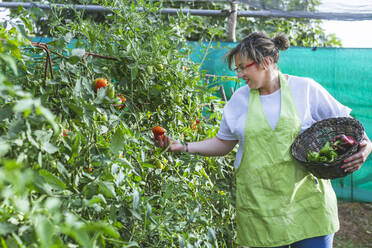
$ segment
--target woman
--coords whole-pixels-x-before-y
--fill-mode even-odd
[[[279,50],[289,49],[289,42],[286,36],[280,34],[272,39],[263,33],[252,33],[228,53],[227,59],[230,69],[234,61],[238,77],[243,79],[247,85],[237,90],[224,108],[224,111],[217,136],[203,141],[190,143],[184,145],[166,136],[164,140],[155,140],[156,145],[164,148],[168,146],[171,152],[183,151],[208,156],[218,156],[228,154],[239,141],[239,148],[235,159],[236,179],[237,243],[242,246],[259,247],[275,247],[328,248],[332,247],[333,235],[339,228],[336,197],[329,180],[317,179],[301,167],[290,155],[290,147],[296,136],[317,121],[327,118],[349,116],[351,109],[339,103],[322,87],[312,79],[282,74],[278,69]],[[346,160],[342,168],[351,173],[359,169],[371,151],[372,145],[366,134],[358,152]]]

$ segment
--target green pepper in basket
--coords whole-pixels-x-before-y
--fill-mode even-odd
[[[327,141],[324,146],[323,146],[319,152],[319,154],[328,155],[333,149],[331,146],[329,141]]]
[[[328,157],[326,156],[319,156],[319,162],[328,162]]]
[[[328,140],[322,148],[321,148],[319,152],[315,152],[310,150],[307,152],[307,161],[312,162],[333,162],[338,155],[333,145],[332,146]]]
[[[313,162],[317,162],[319,159],[319,153],[311,151],[312,150],[308,150],[307,155],[307,161]]]
[[[338,155],[338,153],[336,151],[332,150],[331,150],[329,154],[329,162],[333,162],[334,160]]]

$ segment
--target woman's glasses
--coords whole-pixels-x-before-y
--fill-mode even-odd
[[[257,62],[253,62],[245,66],[240,66],[234,69],[233,71],[237,73],[244,71],[246,69],[251,66],[255,64]]]

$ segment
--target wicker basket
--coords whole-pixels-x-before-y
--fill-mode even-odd
[[[364,134],[364,129],[360,122],[355,119],[346,117],[340,117],[338,118],[330,118],[315,123],[309,128],[299,135],[296,138],[291,146],[291,153],[294,158],[301,163],[316,177],[326,179],[332,179],[346,176],[347,175],[341,167],[343,165],[343,161],[358,151],[358,146]],[[336,157],[334,161],[330,163],[324,162],[311,162],[307,161],[307,151],[309,150],[317,152],[324,146],[327,141],[332,142],[335,136],[340,134],[344,134],[352,137],[356,140],[356,144],[344,153]]]

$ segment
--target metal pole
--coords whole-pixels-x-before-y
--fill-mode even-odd
[[[300,18],[321,19],[332,20],[353,21],[368,20],[372,20],[372,13],[344,13],[322,12],[317,12],[295,11],[291,11],[269,10],[265,11],[238,11],[238,17],[266,17],[289,18]]]
[[[237,17],[262,17],[285,18],[305,18],[316,19],[339,20],[349,21],[372,20],[372,13],[343,13],[321,12],[292,11],[269,10],[262,11],[237,11]],[[21,2],[0,2],[0,7],[7,8],[17,8],[20,6],[27,8],[37,7],[42,9],[65,8],[80,10],[84,10],[90,12],[112,12],[112,9],[96,5],[75,5],[53,4],[46,5],[46,4],[29,3]],[[180,9],[166,8],[159,11],[162,14],[167,14],[176,15],[180,13],[187,14],[205,16],[229,16],[229,11],[223,10],[212,10],[190,9]],[[142,8],[136,8],[136,10],[140,12],[145,10]]]
[[[175,15],[180,13],[193,15],[202,16],[225,16],[225,17],[229,15],[229,11],[227,10],[211,10],[191,9],[179,9],[167,8],[163,8],[165,9],[161,9],[160,12],[162,14],[171,14]],[[143,8],[136,8],[137,11],[143,11]]]
[[[109,8],[104,7],[96,5],[75,5],[55,4],[48,4],[50,5],[34,3],[18,2],[0,2],[0,7],[7,8],[15,8],[22,7],[27,9],[34,8],[38,8],[43,9],[50,10],[54,8],[65,8],[70,9],[83,10],[91,12],[111,12],[113,11]]]
[[[42,9],[49,10],[56,8],[63,8],[70,9],[83,10],[89,12],[112,12],[112,9],[96,5],[76,5],[54,4],[48,4],[50,5],[34,3],[16,2],[0,2],[0,7],[7,8],[15,8],[22,7],[27,9],[34,8],[38,8]],[[176,15],[180,13],[201,16],[228,16],[229,11],[225,10],[212,10],[190,9],[183,9],[165,8],[158,11],[162,14],[167,14]],[[142,8],[136,8],[136,11],[142,12],[145,10]]]

